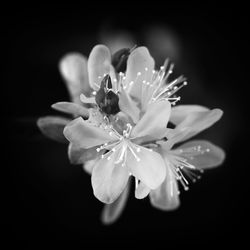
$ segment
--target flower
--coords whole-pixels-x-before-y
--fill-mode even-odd
[[[95,147],[97,152],[102,152],[94,166],[92,173],[92,186],[96,197],[101,201],[105,203],[111,203],[116,200],[125,188],[130,175],[132,175],[137,179],[145,184],[152,189],[156,189],[164,180],[166,171],[162,157],[151,149],[141,146],[136,143],[137,139],[149,136],[153,139],[158,139],[159,133],[154,133],[157,131],[165,132],[170,112],[170,103],[166,100],[161,100],[150,105],[145,113],[134,127],[127,122],[126,127],[121,134],[117,132],[111,124],[107,123],[103,123],[98,126],[88,121],[85,121],[81,118],[77,118],[65,127],[64,132],[65,137],[74,145],[78,148],[89,149]]]

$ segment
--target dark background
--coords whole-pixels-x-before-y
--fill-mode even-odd
[[[151,242],[157,245],[161,243],[178,245],[182,243],[192,245],[200,242],[205,245],[210,242],[219,240],[243,242],[247,217],[248,185],[244,179],[249,162],[247,151],[247,112],[243,110],[247,105],[246,93],[248,84],[247,69],[247,54],[248,44],[247,37],[249,18],[243,8],[210,6],[196,7],[186,5],[166,6],[137,7],[119,3],[119,7],[115,9],[105,6],[92,8],[88,7],[50,6],[31,8],[11,8],[2,15],[4,27],[2,31],[4,44],[2,53],[7,55],[7,59],[2,61],[5,67],[2,77],[2,113],[4,129],[2,139],[3,152],[2,177],[2,217],[4,237],[10,241],[15,239],[36,240],[40,242],[50,239],[72,239],[107,246],[122,246],[118,242],[131,245]],[[201,104],[213,108],[221,108],[225,113],[221,121],[198,137],[207,138],[224,148],[227,154],[226,160],[221,167],[206,172],[198,183],[191,186],[190,191],[181,193],[181,206],[177,211],[165,213],[152,208],[148,199],[141,201],[135,199],[132,193],[123,215],[117,223],[109,227],[103,226],[99,221],[102,205],[93,195],[89,176],[82,170],[81,166],[70,166],[67,157],[67,146],[47,139],[41,135],[35,124],[37,117],[56,113],[50,109],[50,105],[58,101],[69,100],[68,94],[58,70],[58,62],[65,53],[75,51],[88,55],[95,44],[105,42],[105,37],[127,32],[133,39],[137,45],[145,45],[149,47],[159,66],[162,62],[161,46],[165,44],[151,30],[171,30],[178,42],[176,53],[171,54],[171,45],[164,50],[163,55],[170,53],[172,59],[176,64],[176,75],[183,74],[188,77],[189,84],[181,93],[183,103]]]

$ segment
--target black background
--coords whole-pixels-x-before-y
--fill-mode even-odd
[[[208,6],[192,7],[188,5],[164,6],[135,7],[120,2],[118,8],[112,8],[108,5],[97,7],[44,6],[35,8],[9,9],[2,16],[4,27],[2,31],[4,44],[2,53],[7,55],[7,59],[2,61],[5,67],[2,77],[3,95],[2,114],[4,127],[2,141],[3,151],[2,198],[4,238],[10,241],[17,239],[44,241],[49,239],[56,240],[74,239],[102,246],[122,246],[118,242],[134,246],[134,242],[140,244],[151,242],[157,245],[164,243],[167,249],[168,244],[178,245],[182,243],[194,245],[198,242],[204,245],[212,241],[243,241],[247,216],[248,184],[244,179],[249,162],[245,147],[247,131],[246,114],[243,110],[247,102],[245,95],[247,91],[247,51],[248,47],[247,30],[249,19],[244,8]],[[182,92],[182,103],[202,104],[211,108],[219,107],[225,112],[222,120],[208,131],[201,134],[198,138],[207,138],[224,148],[228,156],[222,167],[206,172],[201,180],[192,186],[190,191],[181,193],[181,206],[177,211],[165,213],[152,208],[148,199],[140,201],[135,199],[131,193],[126,209],[118,222],[110,227],[103,226],[99,221],[102,205],[93,195],[89,176],[82,170],[81,166],[70,166],[67,157],[67,146],[44,138],[36,127],[35,122],[38,117],[57,113],[50,109],[50,105],[58,101],[69,100],[67,92],[58,70],[58,62],[65,53],[75,51],[88,55],[94,45],[101,42],[103,33],[126,31],[132,35],[138,45],[145,45],[148,29],[152,27],[170,27],[177,35],[180,42],[181,51],[176,64],[176,73],[188,76],[189,84]]]

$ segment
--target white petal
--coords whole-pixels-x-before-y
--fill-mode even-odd
[[[87,117],[89,116],[89,113],[87,108],[83,107],[83,106],[76,103],[68,102],[58,102],[50,106],[56,110],[66,113],[71,114],[76,117],[80,116]]]
[[[128,149],[127,156],[127,165],[129,169],[133,176],[134,176],[139,180],[141,181],[151,189],[155,189],[164,181],[166,172],[165,164],[163,159],[160,154],[157,153],[144,147],[138,146],[136,147],[140,149],[139,153],[136,149],[133,150],[137,157],[135,157],[133,153]]]
[[[118,198],[125,188],[127,184],[129,176],[128,168],[119,163],[114,163],[116,162],[120,152],[118,151],[112,153],[109,161],[107,158],[101,159],[96,163],[92,173],[92,177],[91,179],[94,195],[101,201],[105,203],[109,204],[113,202]]]
[[[209,109],[205,107],[197,105],[179,105],[172,107],[170,118],[170,120],[173,124],[177,125],[181,123],[186,117],[192,113],[207,111],[209,111]]]
[[[126,203],[128,199],[130,187],[130,184],[129,181],[125,189],[119,197],[119,198],[112,203],[110,204],[106,204],[103,209],[101,216],[101,220],[105,225],[109,225],[115,222],[121,215],[125,207]]]
[[[151,56],[147,48],[145,47],[139,47],[134,50],[133,50],[128,59],[127,63],[127,67],[125,83],[126,86],[131,86],[130,89],[130,95],[140,100],[141,100],[142,88],[143,81],[148,82],[150,82],[152,77],[152,72],[154,69],[154,60]],[[130,83],[133,82],[132,86]],[[139,73],[140,75],[137,74]]]
[[[149,104],[146,112],[139,121],[133,129],[131,133],[131,137],[136,137],[151,136],[153,140],[154,139],[161,139],[163,135],[165,135],[167,129],[166,129],[170,114],[171,108],[170,102],[161,100],[162,101],[157,101],[150,104]]]
[[[166,165],[166,177],[164,181],[161,186],[157,189],[150,192],[150,200],[152,205],[157,208],[161,210],[172,210],[176,209],[180,205],[178,186],[177,182],[171,169],[169,165],[169,163],[167,159],[165,159]]]
[[[86,161],[83,165],[83,169],[89,174],[92,175],[93,170],[99,159],[100,158],[96,158],[91,160]]]
[[[141,182],[137,185],[139,186],[135,189],[135,197],[138,199],[142,199],[144,198],[148,195],[151,190],[150,188],[146,186],[143,182]]]
[[[94,90],[98,90],[100,85],[100,83],[103,78],[106,74],[109,74],[113,80],[115,75],[114,70],[111,64],[111,55],[109,50],[106,46],[102,45],[96,45],[92,50],[89,56],[88,64],[89,80],[90,85]]]
[[[66,85],[70,94],[71,98],[72,101],[76,103],[80,103],[79,97],[81,93],[84,93],[88,95],[91,91],[89,84],[87,68],[87,59],[82,55],[78,53],[72,53],[65,55],[61,60],[59,64],[59,69],[66,83]]]
[[[64,134],[67,139],[71,142],[78,147],[85,148],[90,148],[112,141],[117,140],[116,136],[112,136],[106,131],[105,130],[95,126],[79,117],[79,118],[75,119],[66,126],[64,130]]]
[[[66,143],[67,141],[63,134],[64,127],[69,123],[70,123],[70,120],[62,117],[50,116],[45,116],[47,117],[42,117],[37,120],[37,125],[43,134],[51,139],[61,142],[62,142]]]
[[[182,145],[175,150],[172,150],[171,152],[179,155],[187,160],[187,162],[199,169],[205,169],[214,167],[218,166],[222,164],[225,158],[225,152],[219,147],[215,145],[210,142],[203,140],[195,140],[186,143]],[[198,150],[196,149],[201,148]]]

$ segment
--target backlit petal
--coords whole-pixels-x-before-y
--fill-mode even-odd
[[[129,196],[130,185],[129,181],[125,189],[122,193],[117,200],[116,200],[111,204],[106,204],[103,209],[101,216],[101,220],[104,224],[109,225],[115,222],[121,215],[124,209]]]
[[[178,192],[178,185],[173,173],[169,165],[169,163],[167,159],[165,160],[166,164],[166,178],[162,184],[159,188],[150,192],[150,200],[152,205],[157,208],[161,210],[173,210],[177,208],[180,204],[180,202]]]
[[[101,159],[96,163],[93,170],[91,179],[94,195],[101,201],[105,203],[109,204],[113,202],[118,198],[125,188],[127,184],[129,176],[128,169],[120,163],[117,164],[115,163],[118,157],[120,152],[118,151],[114,152],[109,161],[107,158]]]
[[[70,122],[70,120],[65,118],[53,116],[45,116],[47,117],[42,117],[37,120],[37,125],[43,134],[51,139],[61,142],[67,143],[67,141],[63,134],[63,130],[66,125]]]
[[[137,185],[139,186],[135,189],[135,197],[138,199],[142,199],[144,198],[148,195],[151,190],[150,188],[146,186],[143,182],[141,182]]]
[[[140,100],[141,98],[143,81],[148,82],[150,82],[152,77],[152,72],[154,69],[155,63],[148,50],[146,47],[139,47],[132,51],[132,52],[129,56],[127,63],[127,67],[125,84],[130,88],[129,91],[131,95],[132,96]],[[133,84],[130,83],[132,82]]]
[[[75,119],[66,126],[64,130],[64,134],[67,139],[78,147],[85,148],[91,148],[105,143],[111,141],[116,140],[116,137],[109,135],[109,133],[103,129],[100,128],[95,126],[79,117],[80,118]]]
[[[225,152],[219,147],[215,145],[208,141],[202,140],[195,140],[186,143],[182,145],[175,150],[170,151],[172,152],[179,155],[187,160],[187,162],[199,169],[205,169],[214,167],[218,166],[222,164],[225,158]]]
[[[106,46],[102,45],[96,45],[92,50],[89,56],[88,64],[89,80],[90,85],[94,90],[98,90],[100,85],[101,80],[103,79],[104,75],[109,74],[113,80],[114,74],[114,70],[111,64],[111,55],[109,50]]]
[[[137,137],[150,136],[154,139],[161,139],[164,134],[165,136],[167,124],[168,123],[171,109],[171,106],[169,102],[161,100],[162,101],[157,101],[150,104],[149,104],[147,109],[145,113],[134,128],[133,129],[131,133],[131,137]]]
[[[54,104],[51,107],[59,111],[66,113],[71,114],[76,117],[80,116],[87,117],[88,117],[89,113],[88,114],[88,109],[84,107],[83,106],[76,103],[68,102],[58,102]]]
[[[135,157],[133,153],[128,149],[127,156],[127,165],[132,175],[142,182],[151,189],[155,189],[164,181],[166,172],[165,164],[163,159],[160,154],[157,153],[144,147],[138,146],[137,146],[140,150],[139,152],[135,150],[134,151],[137,157]]]
[[[181,123],[186,117],[192,113],[207,111],[209,111],[209,109],[205,107],[197,105],[179,105],[172,107],[171,111],[170,120],[173,124],[177,125]]]
[[[59,64],[59,69],[64,79],[69,92],[71,97],[71,100],[76,103],[80,103],[79,97],[81,93],[84,93],[88,95],[91,91],[89,84],[87,68],[87,59],[82,55],[78,53],[71,53],[66,55],[61,59],[61,60]]]

